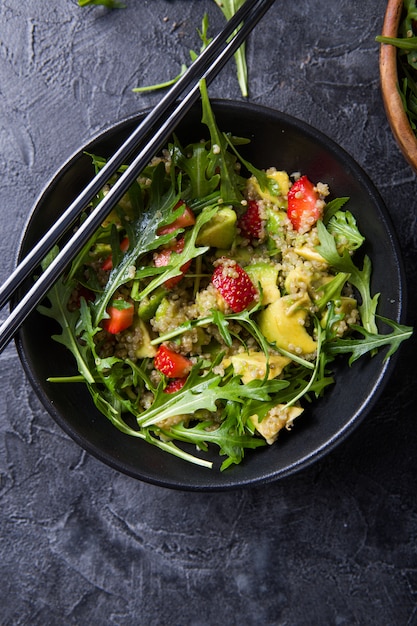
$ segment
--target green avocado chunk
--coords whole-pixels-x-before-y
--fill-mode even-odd
[[[305,323],[308,312],[308,308],[311,303],[307,295],[298,299],[291,295],[287,295],[280,298],[266,307],[260,314],[258,320],[260,329],[263,334],[270,343],[275,343],[278,348],[282,348],[288,351],[303,355],[314,353],[317,347],[317,343],[313,339],[308,333],[305,327]]]
[[[282,235],[284,230],[285,222],[287,215],[284,210],[277,210],[270,207],[266,207],[267,223],[267,231],[269,235]]]
[[[151,337],[149,329],[145,322],[139,318],[136,323],[138,330],[139,328],[141,340],[136,349],[136,356],[139,358],[153,358],[156,353],[156,348],[152,345],[151,341]]]
[[[233,243],[236,233],[236,226],[237,216],[234,210],[229,207],[223,207],[207,223],[203,225],[197,238],[196,243],[201,246],[208,246],[218,248],[224,248],[229,249]]]
[[[246,265],[245,269],[257,289],[260,286],[262,290],[262,305],[268,305],[280,298],[280,292],[277,285],[278,277],[278,267],[272,264],[265,262],[261,262],[250,265]]]
[[[155,290],[155,291],[149,298],[145,298],[141,300],[138,308],[138,314],[140,319],[147,321],[151,319],[154,315],[158,307],[162,301],[167,292],[167,290],[163,287],[160,288]]]

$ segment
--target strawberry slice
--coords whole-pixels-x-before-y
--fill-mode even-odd
[[[163,343],[158,349],[154,359],[154,367],[166,376],[170,378],[185,378],[188,374],[192,366],[192,362],[187,358],[180,354],[170,349],[166,346]]]
[[[233,312],[238,313],[247,308],[255,299],[257,295],[257,291],[248,274],[236,261],[230,259],[224,258],[214,271],[212,278],[212,282],[214,286],[226,302]]]
[[[172,223],[162,227],[157,230],[157,235],[162,235],[170,233],[180,228],[185,228],[194,225],[196,220],[193,211],[181,200],[175,205],[174,210],[178,209],[180,206],[184,206],[184,210],[182,214],[173,221]]]
[[[117,334],[128,328],[133,324],[134,316],[134,305],[121,299],[119,300],[114,300],[107,310],[109,317],[103,320],[102,323],[103,328],[112,334]]]
[[[165,393],[174,393],[178,391],[185,385],[187,378],[188,377],[185,377],[181,378],[172,378],[167,385],[164,390]]]
[[[174,241],[169,247],[163,248],[154,254],[154,263],[156,267],[161,267],[169,265],[172,252],[175,252],[179,254],[183,252],[184,248],[184,237]],[[181,267],[182,274],[169,279],[164,283],[166,288],[171,289],[179,282],[181,281],[184,275],[188,270],[191,264],[191,260],[184,263]]]
[[[311,181],[306,176],[302,176],[293,184],[288,193],[288,207],[287,214],[295,229],[300,232],[306,232],[312,228],[317,221],[322,215],[322,208],[319,202],[319,195]]]
[[[245,213],[240,218],[238,222],[238,226],[242,235],[249,240],[262,238],[263,232],[263,221],[260,214],[258,203],[254,200],[249,200]]]

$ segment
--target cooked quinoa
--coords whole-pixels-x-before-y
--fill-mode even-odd
[[[289,316],[301,306],[308,314],[305,319],[300,318],[298,322],[314,339],[314,330],[310,315],[318,312],[315,303],[319,293],[317,288],[332,277],[331,268],[315,251],[319,240],[316,226],[310,224],[307,229],[295,230],[290,220],[283,210],[287,202],[287,194],[279,195],[279,203],[275,202],[273,197],[262,194],[255,179],[251,177],[247,181],[244,198],[241,203],[244,209],[250,201],[256,201],[262,222],[262,228],[256,241],[246,238],[236,229],[236,240],[226,259],[223,251],[213,247],[203,256],[196,290],[195,268],[191,267],[181,281],[166,292],[154,315],[146,321],[147,332],[152,339],[169,333],[187,322],[208,317],[213,309],[229,315],[232,311],[211,282],[212,270],[222,263],[226,276],[236,278],[236,264],[244,268],[260,264],[267,264],[276,270],[277,278],[276,285],[281,295],[292,296],[291,304],[287,310]],[[229,322],[229,330],[234,338],[231,345],[226,345],[217,325],[211,323],[185,331],[169,345],[172,350],[189,358],[195,362],[197,358],[213,358],[209,347],[215,344],[217,350],[224,352],[224,363],[228,363],[233,355],[253,352],[257,350],[256,340],[236,322]],[[102,358],[113,356],[135,362],[141,361],[140,349],[146,339],[142,328],[137,325],[114,335],[103,330],[96,335],[97,349]],[[269,427],[267,441],[272,442],[281,428],[290,426],[295,418],[283,406],[271,412],[265,422]],[[359,322],[359,313],[350,287],[347,283],[343,292],[352,300],[348,313],[340,319],[335,330],[337,336],[343,336],[351,325]],[[95,257],[88,271],[94,271],[100,284],[105,285],[110,272],[102,269],[104,257]],[[271,214],[279,216],[281,227],[274,234],[268,233],[268,245],[266,245],[268,218]],[[329,193],[328,185],[318,182],[316,188],[319,195],[318,202],[322,208]],[[304,354],[300,346],[291,343],[291,337],[288,344],[290,351],[309,360],[315,359],[315,352]],[[152,394],[146,392],[138,401],[145,411],[152,403]],[[149,372],[152,380],[158,382],[161,378],[161,373],[154,369]],[[115,296],[127,298],[131,285],[127,282],[123,291]],[[168,423],[175,424],[183,420],[185,416],[176,416]],[[216,373],[224,374],[225,368],[222,364],[215,367]],[[253,372],[253,378],[261,377],[263,369]],[[277,169],[269,168],[267,174],[276,175]],[[279,354],[279,350],[271,346],[271,355]],[[77,301],[79,294],[75,291],[71,302]],[[130,270],[132,280],[136,272],[133,265]],[[271,240],[276,250],[271,255]],[[341,303],[335,312],[342,313]],[[299,179],[299,174],[294,174],[294,180]]]

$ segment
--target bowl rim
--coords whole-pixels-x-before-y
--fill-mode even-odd
[[[203,486],[194,482],[175,483],[168,477],[156,478],[151,475],[140,475],[123,467],[123,462],[110,459],[93,443],[84,439],[75,432],[51,402],[47,400],[25,351],[25,342],[20,331],[15,338],[16,347],[24,370],[35,391],[46,410],[64,431],[84,450],[107,465],[120,472],[147,483],[168,488],[186,491],[224,491],[267,484],[286,477],[306,468],[332,451],[360,424],[378,400],[393,369],[398,356],[398,351],[383,363],[373,384],[373,392],[360,407],[353,411],[348,421],[319,447],[304,454],[292,463],[281,469],[272,468],[255,478],[232,480],[219,485],[216,481],[217,470],[207,471],[208,476],[212,476]],[[296,127],[313,139],[323,143],[340,159],[346,162],[351,171],[365,188],[380,212],[395,254],[395,262],[399,280],[398,289],[398,310],[397,321],[404,321],[406,306],[406,288],[404,268],[396,232],[390,215],[377,188],[363,169],[349,153],[331,138],[306,122],[273,108],[253,103],[213,98],[211,102],[213,107],[222,107],[261,114],[271,115],[283,122]],[[135,122],[139,122],[149,109],[144,110],[109,125],[90,139],[84,142],[56,171],[37,198],[29,213],[19,246],[17,259],[21,258],[23,248],[28,230],[42,203],[48,196],[52,187],[58,184],[60,177],[72,167],[83,151],[96,141],[100,141]]]
[[[387,117],[394,136],[404,156],[413,169],[417,171],[417,139],[412,129],[403,106],[399,90],[397,63],[397,48],[391,44],[381,43],[379,59],[380,67],[380,76],[382,96]],[[396,37],[403,9],[403,0],[388,0],[382,30],[382,35],[388,37]]]

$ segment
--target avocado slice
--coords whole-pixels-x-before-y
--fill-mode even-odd
[[[271,207],[266,207],[267,225],[267,229],[268,235],[272,236],[277,235],[282,235],[287,214],[284,210],[277,210]]]
[[[342,296],[335,303],[335,313],[342,316],[342,322],[351,315],[353,310],[357,309],[358,304],[356,299],[352,297],[348,296]],[[327,308],[322,317],[321,321],[321,325],[323,328],[326,326],[328,315],[328,310]],[[337,333],[337,329],[338,323],[336,322],[333,326],[333,330]],[[344,331],[344,327],[342,333],[342,335]]]
[[[296,293],[301,290],[305,290],[310,288],[314,276],[313,272],[309,269],[303,266],[297,266],[289,271],[288,275],[286,276],[284,286],[285,290],[288,294],[292,294]]]
[[[303,412],[303,408],[296,406],[288,406],[284,404],[280,404],[273,408],[261,421],[256,414],[249,418],[255,428],[265,439],[268,444],[273,444],[277,438],[279,433],[284,427],[289,430],[292,426],[295,419]]]
[[[251,351],[248,353],[239,353],[232,356],[224,361],[224,365],[228,365],[230,360],[236,374],[241,375],[243,384],[246,384],[255,379],[264,379],[267,365],[267,356],[262,352]],[[268,359],[269,368],[268,375],[268,379],[272,379],[280,375],[284,367],[290,363],[291,359],[280,355],[270,355]]]
[[[287,206],[287,196],[290,186],[290,180],[287,172],[278,170],[269,169],[266,173],[270,183],[268,189],[261,189],[257,179],[253,176],[249,179],[249,183],[264,202],[275,205],[286,210]]]
[[[298,248],[295,248],[295,252],[300,256],[306,260],[316,262],[327,266],[328,264],[327,262],[316,250],[312,249],[306,245]]]
[[[284,296],[272,303],[260,312],[258,321],[261,331],[268,341],[276,344],[277,348],[282,348],[290,352],[306,355],[314,352],[318,345],[308,333],[304,326],[308,313],[307,308],[310,304],[310,300],[307,294],[298,299],[291,295]]]
[[[140,329],[141,337],[141,341],[136,350],[136,356],[139,358],[151,358],[155,356],[156,352],[156,348],[151,343],[151,337],[150,332],[147,325],[143,320],[139,318],[136,323],[138,328]]]
[[[265,262],[260,262],[251,265],[247,265],[245,269],[253,283],[257,288],[260,284],[262,291],[262,305],[266,305],[270,304],[276,300],[281,296],[277,283],[278,279],[278,267],[272,264]]]
[[[148,321],[153,317],[158,307],[167,293],[167,289],[160,287],[151,294],[149,298],[145,298],[139,302],[138,313],[139,317],[143,320]]]
[[[236,226],[237,216],[234,210],[230,207],[223,207],[205,224],[202,227],[196,239],[196,244],[200,246],[205,246],[228,249],[232,246],[236,233]]]

